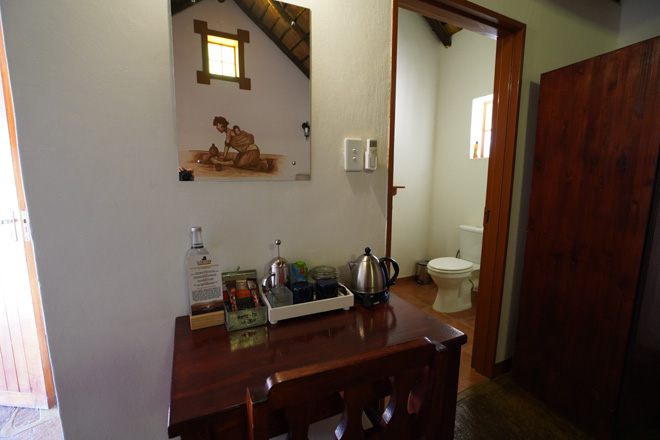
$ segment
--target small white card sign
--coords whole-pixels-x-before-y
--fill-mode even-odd
[[[221,271],[219,265],[219,260],[215,254],[208,254],[206,255],[195,255],[187,257],[188,279],[188,283],[191,307],[191,314],[195,315],[223,310]]]

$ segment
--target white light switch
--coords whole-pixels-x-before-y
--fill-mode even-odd
[[[344,167],[345,171],[362,171],[363,165],[363,144],[361,139],[344,139]]]

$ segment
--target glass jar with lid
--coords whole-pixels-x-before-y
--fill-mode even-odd
[[[314,289],[317,300],[337,297],[338,286],[338,280],[339,272],[337,268],[330,266],[316,266],[310,270],[309,274],[314,283]]]
[[[312,280],[316,281],[322,279],[332,279],[337,280],[338,278],[339,272],[337,268],[331,266],[327,266],[317,266],[313,268],[309,271],[310,277],[311,275]]]

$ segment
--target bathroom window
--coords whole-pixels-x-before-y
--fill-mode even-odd
[[[469,149],[469,157],[473,159],[488,158],[490,154],[492,127],[493,95],[489,95],[473,99],[472,105],[471,134]]]
[[[202,60],[203,70],[197,70],[197,83],[202,84],[211,84],[211,79],[234,82],[238,83],[240,89],[251,90],[251,79],[245,77],[245,64],[244,45],[249,42],[249,31],[238,29],[236,35],[209,29],[206,21],[194,20],[193,24],[194,32],[201,35],[202,41]]]

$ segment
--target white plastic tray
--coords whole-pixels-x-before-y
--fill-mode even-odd
[[[263,300],[268,308],[268,321],[272,324],[276,324],[281,320],[320,313],[328,311],[341,309],[348,310],[354,305],[354,294],[347,288],[343,284],[339,283],[342,287],[346,289],[347,294],[333,298],[312,301],[293,305],[274,308],[270,305],[266,296],[263,292],[260,292]]]

